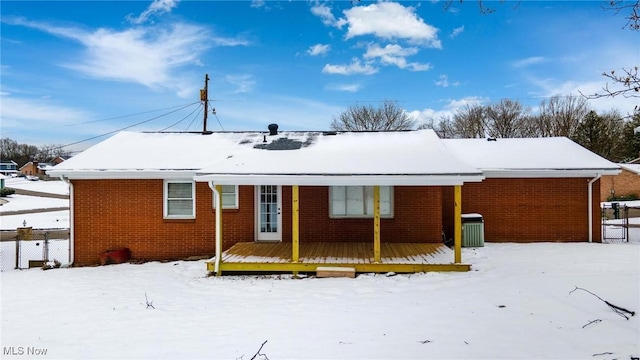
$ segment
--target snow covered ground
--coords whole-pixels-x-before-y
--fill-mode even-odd
[[[204,262],[147,263],[140,265],[127,264],[98,267],[2,272],[2,349],[47,350],[47,355],[32,358],[68,359],[251,359],[263,342],[268,341],[261,351],[271,359],[594,359],[629,359],[640,355],[640,315],[627,320],[613,312],[604,302],[581,290],[571,292],[577,286],[591,291],[613,304],[635,311],[640,310],[640,247],[638,243],[610,244],[587,244],[542,243],[538,244],[487,244],[484,248],[464,249],[463,258],[474,265],[469,273],[434,273],[392,276],[365,274],[353,279],[338,278],[321,279],[315,278],[293,279],[289,276],[242,276],[206,277]]]
[[[0,219],[0,230],[13,230],[25,224],[35,229],[65,229],[70,227],[69,216],[69,210],[31,214],[9,215],[2,216]],[[0,206],[0,213],[21,210],[65,207],[69,207],[69,200],[15,194],[5,198],[8,202]],[[65,195],[69,195],[69,186],[65,183],[61,181],[29,181],[23,178],[10,178],[6,180],[5,186],[11,188]]]
[[[5,182],[5,186],[10,188],[28,190],[34,191],[69,195],[69,186],[62,181],[30,181],[24,178],[8,178]]]
[[[593,359],[627,359],[640,356],[640,314],[626,319],[618,315],[601,300],[582,290],[571,292],[577,286],[593,292],[613,304],[634,311],[640,310],[640,239],[628,243],[590,244],[586,243],[488,244],[483,248],[463,248],[463,260],[472,264],[472,271],[465,273],[434,273],[392,276],[364,274],[354,279],[293,278],[289,275],[207,277],[204,261],[113,265],[109,266],[47,270],[7,270],[0,273],[0,310],[2,359],[251,359],[266,340],[261,352],[271,359]],[[31,220],[35,224],[48,213],[40,213]],[[3,252],[0,262],[16,261],[6,257]]]

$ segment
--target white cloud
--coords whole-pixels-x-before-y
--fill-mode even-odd
[[[369,75],[374,74],[378,72],[377,68],[368,63],[362,64],[360,60],[354,57],[351,64],[347,65],[338,65],[326,64],[322,71],[323,73],[332,74],[348,75],[359,74]]]
[[[452,118],[456,111],[468,105],[480,105],[488,102],[489,99],[475,96],[470,96],[459,99],[451,99],[440,109],[427,108],[422,110],[407,111],[407,114],[419,124],[427,124],[432,122],[436,123],[443,118]]]
[[[538,86],[543,88],[541,98],[549,98],[556,95],[563,96],[586,96],[603,93],[603,88],[606,84],[605,80],[599,81],[575,81],[569,80],[560,82],[550,79],[545,79],[538,82]],[[615,109],[620,111],[623,115],[633,113],[634,107],[638,105],[638,98],[626,98],[623,96],[617,96],[615,97],[604,97],[596,99],[589,99],[588,102],[591,107],[598,112],[606,112]]]
[[[404,48],[396,44],[387,44],[384,48],[377,44],[371,44],[367,47],[367,51],[364,55],[364,59],[379,59],[383,65],[394,65],[402,69],[408,69],[412,71],[426,71],[433,67],[429,64],[425,64],[413,62],[409,63],[406,61],[406,57],[417,53],[418,49],[414,47]]]
[[[456,81],[452,83],[449,83],[448,77],[446,74],[442,74],[439,76],[439,80],[434,82],[436,86],[447,87],[452,86],[456,87],[460,85],[460,82]]]
[[[58,105],[41,98],[26,99],[9,96],[3,94],[1,98],[2,106],[0,113],[2,120],[3,131],[14,128],[18,128],[22,131],[31,129],[38,130],[71,123],[84,121],[91,116],[83,111]]]
[[[359,84],[355,83],[353,84],[336,84],[328,85],[326,88],[329,90],[348,92],[354,93],[359,91],[363,88],[362,84]]]
[[[324,44],[315,44],[317,45],[309,46],[311,47],[307,50],[307,54],[314,56],[323,55],[327,54],[330,48],[330,45]]]
[[[513,62],[512,65],[513,67],[518,68],[526,67],[532,65],[543,63],[547,61],[544,57],[538,56],[534,57],[530,57],[518,60]]]
[[[157,14],[169,13],[173,8],[177,6],[179,0],[154,0],[148,8],[144,11],[137,17],[133,17],[131,14],[126,17],[129,21],[135,24],[141,24],[147,21],[152,15]]]
[[[322,19],[323,24],[327,26],[333,26],[331,27],[341,28],[345,23],[345,19],[336,19],[332,12],[331,8],[325,4],[321,4],[317,0],[311,8],[311,12],[315,15]]]
[[[235,86],[237,88],[232,92],[237,94],[242,93],[246,93],[252,91],[256,82],[253,77],[254,76],[248,75],[225,75],[225,80],[229,83]]]
[[[169,26],[137,27],[118,31],[102,28],[91,31],[70,27],[57,27],[43,23],[27,21],[23,19],[11,19],[12,24],[25,26],[47,32],[54,35],[74,40],[83,45],[83,51],[78,55],[69,56],[69,62],[61,65],[94,78],[138,83],[153,89],[172,89],[180,96],[185,96],[188,92],[184,90],[191,86],[188,80],[175,73],[182,67],[189,65],[201,65],[199,57],[211,46],[232,46],[247,45],[247,41],[237,38],[226,38],[213,36],[205,27],[182,23],[175,23]]]
[[[365,6],[356,6],[344,11],[348,28],[346,36],[347,39],[365,35],[371,35],[388,40],[403,39],[415,44],[419,44],[436,48],[441,48],[441,43],[437,36],[438,29],[424,22],[421,18],[417,16],[413,7],[405,7],[400,4],[391,2],[380,2]]]
[[[256,8],[265,7],[266,3],[265,4],[265,0],[251,0],[251,5],[249,5],[253,8]]]
[[[460,26],[460,27],[455,28],[449,36],[452,39],[456,37],[464,31],[464,26]]]

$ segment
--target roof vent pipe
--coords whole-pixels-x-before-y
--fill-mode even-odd
[[[270,136],[277,135],[278,133],[278,125],[274,123],[268,125],[269,133]]]
[[[488,138],[487,137],[487,141],[497,141],[497,139],[495,138],[490,138],[492,137]]]

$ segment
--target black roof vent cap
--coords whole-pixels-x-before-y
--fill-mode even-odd
[[[273,123],[268,125],[269,133],[270,136],[277,135],[278,133],[278,124]]]
[[[488,139],[487,137],[487,141],[498,141],[496,140],[498,139],[489,137]]]

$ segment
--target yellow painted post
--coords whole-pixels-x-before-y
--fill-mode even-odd
[[[299,189],[298,185],[293,185],[292,188],[292,262],[299,262]]]
[[[461,254],[462,232],[461,211],[461,185],[455,185],[454,188],[454,263],[462,263]]]
[[[373,190],[374,190],[374,251],[374,262],[378,263],[381,261],[380,244],[380,233],[381,229],[380,224],[380,187],[376,185]]]
[[[223,243],[222,234],[223,234],[222,229],[222,185],[215,185],[217,193],[216,204],[216,240],[217,238],[216,245],[216,257],[219,265],[222,262],[221,256],[222,250],[221,248]],[[221,271],[219,268],[216,275],[221,277]]]

